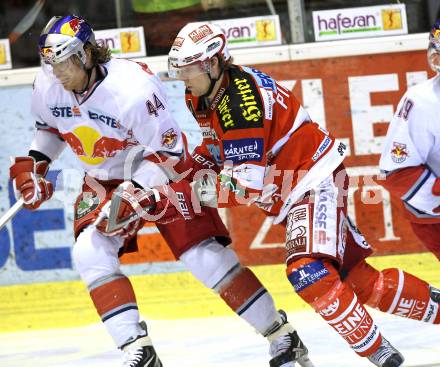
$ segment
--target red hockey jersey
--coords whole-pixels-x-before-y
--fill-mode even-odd
[[[312,122],[308,114],[289,90],[282,86],[271,77],[256,69],[234,65],[226,71],[221,86],[209,105],[204,98],[198,98],[186,93],[186,103],[200,126],[203,136],[203,143],[197,148],[194,153],[209,157],[216,163],[219,174],[219,207],[226,206],[254,203],[272,215],[277,216],[275,223],[282,222],[291,206],[307,192],[316,186],[336,169],[344,159],[346,147],[316,123]]]

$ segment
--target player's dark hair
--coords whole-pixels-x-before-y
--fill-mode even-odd
[[[233,64],[233,57],[231,57],[226,61],[221,57],[218,54],[216,55],[219,63],[220,69],[224,70],[228,70]]]
[[[111,51],[108,46],[94,45],[90,43],[86,43],[86,49],[89,49],[91,52],[91,58],[93,65],[103,64],[108,62],[111,58]]]

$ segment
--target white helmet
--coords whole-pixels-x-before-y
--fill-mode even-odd
[[[82,63],[86,64],[86,54],[83,46],[88,42],[96,45],[93,29],[83,18],[73,15],[66,16],[55,16],[50,20],[41,33],[39,40],[39,51],[43,62],[49,64],[58,64],[64,62],[73,55],[78,56]]]
[[[189,23],[179,32],[170,50],[168,60],[168,73],[171,78],[183,80],[196,76],[203,73],[210,73],[210,59],[217,55],[224,61],[228,61],[230,57],[228,50],[226,37],[221,28],[212,24],[204,23]]]

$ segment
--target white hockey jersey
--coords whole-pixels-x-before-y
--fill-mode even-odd
[[[434,182],[440,175],[440,75],[437,76],[410,88],[401,99],[388,130],[380,161],[380,168],[387,176],[384,186],[388,188],[392,194],[397,194],[403,201],[406,208],[413,218],[440,218],[440,214],[435,209],[440,206],[440,196],[434,195],[432,189]]]
[[[173,156],[180,157],[183,153],[183,143],[180,129],[172,117],[167,106],[166,95],[160,80],[144,64],[122,59],[112,59],[107,63],[99,66],[105,77],[96,83],[84,98],[79,101],[74,93],[66,90],[57,80],[41,70],[36,77],[32,99],[32,111],[36,119],[37,133],[30,148],[39,151],[54,159],[58,153],[53,147],[60,144],[54,140],[54,134],[60,137],[73,151],[87,174],[101,180],[122,179],[133,179],[145,187],[159,182],[151,182],[152,177],[161,170],[148,160],[157,161],[158,154],[166,157]],[[128,167],[134,155],[129,153],[134,147],[146,160],[136,160],[138,167]],[[128,171],[132,173],[132,177],[124,177],[124,164],[126,176]]]

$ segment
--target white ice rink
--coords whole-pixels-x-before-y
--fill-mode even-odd
[[[165,367],[268,367],[268,343],[260,336],[256,334],[242,321],[236,317],[212,317],[209,318],[149,321],[150,335]],[[121,354],[113,348],[112,342],[101,323],[87,327],[45,331],[20,332],[5,334],[0,333],[0,367],[121,367]],[[440,367],[440,325],[429,325],[399,318],[373,311],[372,315],[386,337],[403,353],[406,359],[404,367]],[[364,367],[373,366],[366,360],[359,357],[347,347],[343,340],[313,312],[289,312],[289,319],[297,328],[310,350],[310,356],[317,367]]]

